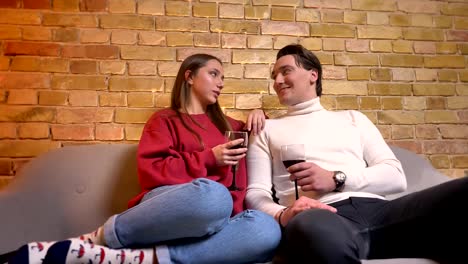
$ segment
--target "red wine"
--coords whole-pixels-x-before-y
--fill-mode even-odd
[[[304,160],[284,160],[283,163],[286,168],[287,168],[295,164],[306,161]]]
[[[286,168],[287,168],[295,164],[302,162],[306,161],[305,160],[301,160],[298,159],[294,160],[283,160],[283,163]],[[299,199],[299,195],[298,190],[297,180],[294,181],[295,187],[295,196],[296,200]]]
[[[245,148],[247,147],[242,144],[237,144],[239,145],[236,145],[230,148],[230,149],[234,149]]]

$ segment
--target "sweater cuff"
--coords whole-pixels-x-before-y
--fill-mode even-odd
[[[203,155],[206,162],[207,167],[209,168],[217,166],[217,164],[216,159],[213,152],[211,148],[210,148],[202,151],[202,155]]]
[[[346,181],[342,190],[343,191],[356,191],[361,189],[365,183],[363,180],[364,180],[362,176],[365,170],[361,169],[357,169],[353,168],[354,169],[348,169],[342,170],[346,175],[347,176]]]

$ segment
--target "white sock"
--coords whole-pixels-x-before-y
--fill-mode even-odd
[[[48,250],[53,244],[57,243],[57,241],[52,241],[50,242],[32,242],[25,245],[19,248],[12,261],[12,263],[20,263],[39,264],[43,263],[43,259],[44,259]],[[80,235],[77,239],[84,241],[85,243],[89,243],[99,245],[106,245],[103,234],[103,229],[104,228],[100,227],[92,232],[84,235]]]
[[[20,263],[39,264],[43,263],[43,261],[48,250],[55,242],[33,242],[25,245],[19,248],[17,252],[9,262],[13,264]]]
[[[79,236],[78,239],[91,243],[98,245],[106,245],[106,243],[104,239],[103,228],[102,226],[90,233],[84,234]]]
[[[87,243],[79,239],[72,239],[67,254],[65,263],[70,264],[77,263],[106,263],[147,264],[153,264],[154,256],[154,248],[136,249],[113,249],[103,246]]]

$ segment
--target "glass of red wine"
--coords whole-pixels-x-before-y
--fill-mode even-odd
[[[293,144],[289,145],[282,145],[280,155],[281,153],[281,159],[286,169],[291,166],[298,163],[306,161],[305,160],[305,145],[303,144]],[[299,197],[298,188],[297,184],[297,180],[294,181],[295,187],[295,193],[296,201]]]
[[[242,148],[246,148],[248,144],[248,133],[243,131],[226,131],[225,134],[226,140],[230,141],[241,138],[245,140],[241,143],[230,148],[233,149]],[[231,166],[232,176],[232,184],[227,188],[230,190],[240,190],[240,189],[236,184],[236,174],[238,166],[238,162],[236,165]]]

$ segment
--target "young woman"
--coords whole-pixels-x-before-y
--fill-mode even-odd
[[[281,234],[279,226],[273,217],[255,210],[246,210],[244,202],[247,183],[245,159],[247,148],[231,148],[242,143],[243,138],[227,142],[223,133],[228,130],[244,130],[245,124],[224,115],[218,103],[218,98],[223,87],[223,68],[220,59],[207,54],[195,54],[185,59],[178,71],[172,92],[171,107],[154,113],[144,127],[137,154],[138,171],[142,192],[129,202],[130,209],[120,214],[112,216],[105,224],[94,232],[77,238],[60,242],[43,244],[42,248],[49,248],[43,263],[81,263],[122,261],[135,263],[250,263],[270,261],[280,240]],[[27,259],[31,263],[40,263],[43,256],[35,254],[34,243],[22,247],[13,262]],[[239,190],[230,191],[226,188],[231,184],[233,176],[229,167],[238,163],[236,180]],[[261,120],[263,113],[253,112],[248,120]],[[249,122],[248,129],[254,125]]]

